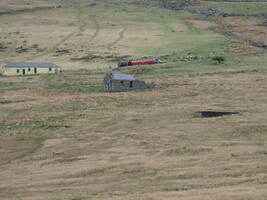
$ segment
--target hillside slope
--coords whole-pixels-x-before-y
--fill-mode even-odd
[[[52,75],[24,76],[0,76],[0,200],[109,200],[113,199],[124,200],[201,200],[206,199],[227,200],[267,200],[267,125],[266,89],[267,61],[266,50],[252,45],[247,41],[237,39],[226,33],[219,22],[225,22],[236,34],[255,40],[254,29],[244,23],[251,20],[258,23],[260,18],[251,15],[263,12],[256,6],[248,12],[249,16],[242,16],[246,3],[234,4],[240,9],[232,9],[232,3],[204,1],[194,5],[183,5],[182,9],[174,10],[166,7],[158,1],[94,1],[90,0],[32,1],[9,1],[1,9],[10,12],[0,15],[1,30],[0,37],[0,63],[19,61],[45,61],[54,62],[66,69],[63,73]],[[129,73],[149,83],[153,83],[157,86],[153,90],[113,93],[104,92],[102,80],[106,72],[122,72]],[[163,64],[116,69],[116,62],[121,59],[136,59],[144,57],[156,57],[162,59]],[[211,118],[194,118],[194,112],[207,110],[240,112],[240,114]],[[223,56],[225,60],[221,65],[211,59],[217,56]],[[218,13],[237,14],[241,16],[217,16]],[[213,13],[210,17],[206,16],[207,7]],[[250,27],[250,34],[244,31]]]

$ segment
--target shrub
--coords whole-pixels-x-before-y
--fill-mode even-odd
[[[221,56],[214,56],[212,59],[212,60],[217,62],[217,64],[221,64],[222,63],[225,61],[225,57]]]

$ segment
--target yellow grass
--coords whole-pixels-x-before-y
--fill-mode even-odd
[[[133,6],[129,6],[128,10],[120,9],[114,6],[106,6],[101,4],[93,7],[71,7],[55,8],[1,16],[1,37],[0,42],[4,44],[7,48],[4,52],[0,53],[0,65],[7,62],[30,61],[49,61],[54,62],[66,69],[78,69],[83,68],[92,69],[105,68],[109,66],[116,67],[117,63],[117,57],[124,56],[128,56],[131,58],[138,58],[146,56],[155,57],[171,54],[174,52],[181,53],[186,50],[192,51],[196,51],[197,48],[209,45],[210,41],[217,43],[225,42],[226,38],[219,34],[211,33],[206,30],[199,32],[195,32],[188,26],[188,22],[183,19],[183,13],[179,14],[174,14],[169,11],[156,8],[142,8]],[[73,62],[71,58],[80,58],[89,55],[112,56],[114,60],[102,59],[91,60],[86,62]],[[17,53],[17,49],[21,47],[28,49],[28,51],[21,53]],[[57,50],[67,50],[70,52],[57,55]],[[38,48],[32,48],[33,45],[38,45]]]
[[[111,199],[115,196],[119,199],[173,199],[177,198],[186,199],[201,199],[206,198],[215,199],[238,199],[249,198],[262,200],[266,199],[266,157],[263,153],[267,146],[266,139],[266,99],[264,78],[267,72],[262,73],[248,73],[217,75],[206,75],[198,77],[178,76],[167,76],[146,80],[172,85],[167,89],[156,89],[151,91],[124,93],[114,93],[84,94],[65,91],[46,89],[42,86],[14,91],[7,91],[1,96],[7,100],[21,99],[25,101],[14,103],[4,104],[0,107],[10,113],[0,121],[14,127],[10,129],[2,129],[1,139],[2,147],[10,154],[3,153],[2,156],[8,156],[9,163],[1,165],[1,199],[19,198],[28,199]],[[240,115],[222,117],[207,119],[193,118],[193,113],[200,110],[230,110],[241,111]],[[42,146],[37,149],[28,145],[23,151],[19,150],[26,144],[33,141],[42,136],[41,141]],[[37,119],[46,121],[45,127],[39,127],[35,124]],[[69,74],[68,76],[74,83],[78,76]],[[53,125],[60,125],[55,129],[49,129]],[[94,80],[86,83],[94,85]],[[19,144],[14,148],[13,143]],[[30,152],[20,156],[24,152]]]
[[[50,4],[45,3],[41,1],[27,0],[3,0],[1,1],[0,2],[0,12],[6,12],[18,10],[25,9],[30,9],[36,7],[48,6]]]

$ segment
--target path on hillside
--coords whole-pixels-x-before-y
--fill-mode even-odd
[[[94,23],[95,29],[96,29],[93,35],[89,38],[88,43],[92,42],[98,35],[100,30],[100,26],[99,23],[94,15],[91,16]]]
[[[27,58],[25,59],[30,60],[40,57],[47,55],[50,53],[51,53],[56,49],[58,48],[67,41],[72,38],[75,33],[79,33],[81,30],[83,25],[84,24],[80,25],[79,30],[79,32],[74,32],[70,33],[58,42],[53,46],[43,53],[41,54],[35,55]],[[80,14],[79,10],[78,9],[78,19]]]
[[[125,25],[121,24],[122,28],[120,32],[118,34],[118,38],[112,42],[106,45],[105,45],[108,49],[114,46],[122,40],[124,39],[124,34],[127,29]]]
[[[94,24],[95,30],[94,34],[85,42],[91,43],[98,35],[100,30],[99,22],[94,15],[90,16],[90,19],[89,19],[82,17],[83,11],[79,8],[77,8],[78,15],[77,17],[80,23],[79,27],[79,31],[72,32],[68,34],[64,37],[58,42],[44,52],[36,55],[29,56],[25,58],[22,59],[25,61],[29,61],[49,54],[53,52],[58,48],[71,39],[74,35],[79,34],[85,31],[86,31],[87,23],[88,20],[92,20]],[[0,13],[0,17],[2,15],[9,15],[27,13],[31,11],[37,11],[49,9],[54,8],[55,7],[49,7],[39,8],[40,7],[33,9],[25,9],[17,11],[4,12]],[[1,59],[2,62],[6,62],[11,55],[15,52],[18,42],[16,39],[12,39],[12,45],[9,49],[5,56]],[[117,40],[112,43],[112,44],[116,44],[123,37],[122,34],[121,36],[122,32]]]
[[[93,35],[88,38],[89,39],[84,42],[88,43],[92,43],[97,36],[99,35],[100,29],[99,21],[97,19],[95,15],[91,15],[87,18],[88,17],[83,16],[84,11],[79,7],[76,7],[78,13],[77,17],[80,23],[78,31],[72,32],[63,37],[61,40],[56,43],[51,47],[50,47],[43,52],[38,54],[26,56],[22,60],[26,61],[30,61],[40,57],[42,57],[54,52],[55,50],[59,48],[65,43],[71,39],[74,35],[79,34],[87,30],[88,21],[89,20],[93,21],[93,25],[95,28]],[[9,15],[26,13],[33,12],[37,12],[41,10],[53,9],[55,7],[38,7],[36,8],[19,10],[15,11],[5,12],[0,13],[0,17],[2,15]],[[123,40],[125,32],[126,32],[126,26],[121,24],[122,27],[116,39],[115,39],[109,43],[104,45],[96,45],[96,47],[104,47],[109,49],[118,43],[122,40]],[[13,40],[13,44],[9,51],[5,56],[5,60],[0,59],[3,61],[7,61],[11,54],[15,52],[18,43],[19,42],[14,39]],[[63,9],[61,8],[63,7],[59,8],[57,9]]]
[[[70,33],[62,39],[52,47],[46,51],[44,53],[32,56],[26,59],[29,60],[30,60],[47,55],[50,53],[52,53],[54,51],[66,42],[70,40],[73,36],[77,34],[81,34],[82,32],[86,31],[87,24],[87,20],[85,20],[82,16],[82,11],[79,7],[77,10],[78,14],[77,17],[80,23],[79,27],[79,31],[74,32]],[[96,30],[92,37],[88,40],[89,42],[93,40],[98,34],[99,30],[99,25],[97,20],[93,16],[94,25]]]

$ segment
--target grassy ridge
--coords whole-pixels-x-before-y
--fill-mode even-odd
[[[216,54],[221,52],[225,46],[229,44],[228,39],[221,35],[208,30],[198,29],[185,20],[195,16],[184,13],[175,13],[157,8],[142,8],[130,6],[125,10],[119,7],[100,4],[94,7],[60,8],[30,13],[20,14],[21,18],[10,15],[1,17],[1,22],[5,31],[1,34],[6,38],[10,38],[11,42],[7,44],[6,39],[1,40],[9,50],[1,53],[1,59],[0,63],[3,64],[8,61],[37,61],[42,60],[55,62],[67,69],[75,69],[84,68],[99,69],[110,65],[115,67],[117,62],[100,59],[91,60],[87,63],[83,62],[73,62],[70,58],[77,58],[89,55],[110,56],[116,57],[123,56],[129,56],[133,58],[137,58],[145,56],[159,56],[176,53],[181,54],[185,51],[192,51],[202,56],[206,56],[212,53]],[[21,46],[29,50],[23,53],[17,53],[17,48]],[[62,50],[67,49],[69,53],[65,54],[57,54],[58,49]],[[37,44],[39,49],[30,47]],[[19,34],[12,34],[19,31]]]
[[[254,14],[266,12],[267,8],[267,3],[265,2],[244,2],[240,3],[236,2],[205,2],[207,5],[220,8],[220,10],[226,13],[233,14]]]

